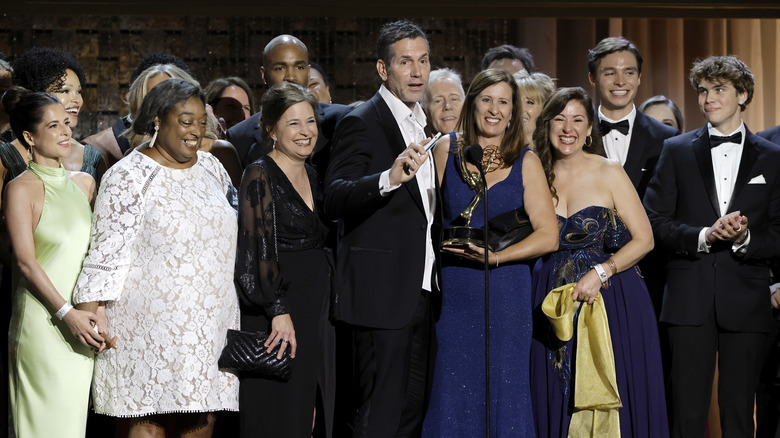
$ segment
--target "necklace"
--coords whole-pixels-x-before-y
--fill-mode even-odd
[[[485,169],[485,173],[491,172],[503,167],[503,155],[497,146],[493,145],[489,145],[484,148],[483,151],[482,168]]]

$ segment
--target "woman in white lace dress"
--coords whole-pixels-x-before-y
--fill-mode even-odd
[[[235,191],[225,170],[213,155],[197,151],[206,129],[205,95],[198,86],[179,79],[170,79],[151,89],[132,128],[139,134],[154,134],[154,138],[117,163],[105,174],[96,203],[90,248],[74,293],[74,301],[89,310],[105,302],[107,331],[118,338],[117,347],[101,353],[96,361],[92,401],[96,412],[129,420],[130,437],[164,437],[166,430],[176,430],[176,436],[192,438],[212,436],[216,410],[238,411],[238,380],[236,376],[218,369],[217,360],[224,345],[227,328],[238,328],[238,303],[233,281],[237,228],[235,206]]]

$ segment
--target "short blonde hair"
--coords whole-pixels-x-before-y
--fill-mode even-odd
[[[530,97],[542,106],[546,103],[555,90],[555,86],[554,79],[543,73],[535,73],[529,74],[523,70],[514,74],[514,78],[517,83],[521,95],[525,95]]]

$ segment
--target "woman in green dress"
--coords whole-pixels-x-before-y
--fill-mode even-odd
[[[103,338],[94,327],[104,330],[105,320],[100,309],[95,313],[74,309],[69,302],[89,244],[91,220],[91,205],[96,183],[88,173],[65,171],[61,161],[70,154],[71,140],[70,120],[63,105],[55,97],[45,93],[32,92],[23,96],[10,111],[10,122],[14,134],[33,155],[26,171],[7,185],[5,204],[7,225],[22,277],[13,295],[13,310],[9,339],[9,361],[10,397],[13,427],[17,438],[82,438],[85,434],[89,391],[94,363],[94,351],[104,348]]]

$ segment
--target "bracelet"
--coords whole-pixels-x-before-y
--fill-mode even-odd
[[[67,313],[71,310],[73,309],[73,307],[69,302],[65,302],[61,308],[56,312],[55,316],[60,320],[62,320]]]
[[[494,267],[498,267],[499,265],[499,258],[497,253],[494,253],[494,254],[496,257],[496,266]]]
[[[593,268],[597,273],[603,285],[607,284],[608,278],[609,278],[606,273],[601,264],[597,264],[593,266]]]
[[[610,268],[612,275],[612,276],[616,275],[618,271],[617,268],[616,263],[613,258],[609,258],[607,261],[608,264]]]

